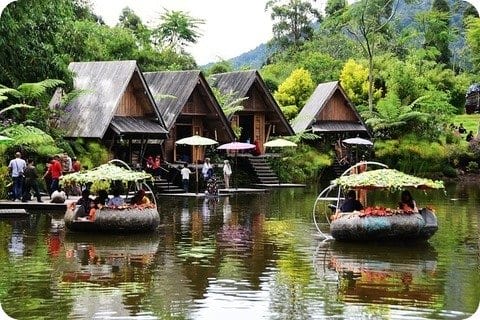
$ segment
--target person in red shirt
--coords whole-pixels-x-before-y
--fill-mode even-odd
[[[50,175],[51,177],[51,186],[50,188],[51,192],[58,190],[59,186],[59,179],[62,174],[62,166],[60,162],[60,157],[56,154],[50,162],[50,166],[44,176]]]

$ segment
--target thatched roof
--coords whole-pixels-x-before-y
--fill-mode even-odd
[[[86,92],[66,106],[66,113],[60,120],[60,127],[65,129],[65,137],[103,138],[112,121],[121,100],[124,95],[127,88],[131,83],[135,83],[135,91],[140,92],[147,97],[142,99],[142,103],[146,104],[145,108],[153,112],[151,121],[155,123],[152,129],[159,133],[166,134],[165,127],[161,116],[156,106],[153,98],[135,61],[130,60],[128,61],[77,62],[70,63],[69,68],[74,74],[74,89],[83,90]]]
[[[302,109],[297,116],[292,122],[292,127],[296,133],[302,132],[311,127],[314,132],[355,131],[361,131],[365,132],[369,135],[368,131],[360,116],[346,95],[343,89],[337,80],[330,82],[319,84]],[[329,121],[317,121],[317,117],[328,104],[329,101],[336,92],[339,92],[343,97],[347,105],[355,115],[357,119],[356,121],[340,121],[337,119]]]
[[[145,72],[144,75],[146,81],[166,124],[166,128],[170,131],[196,88],[198,89],[205,105],[209,109],[208,120],[215,128],[223,129],[230,141],[234,139],[234,135],[229,123],[222,110],[202,72],[198,70],[190,71],[173,71],[151,72]]]
[[[258,71],[254,70],[249,70],[245,71],[240,71],[216,74],[212,76],[213,80],[213,86],[219,89],[223,94],[230,94],[234,93],[235,98],[241,98],[248,97],[249,90],[256,85],[262,95],[263,98],[268,111],[270,111],[270,115],[274,115],[279,124],[277,127],[277,133],[284,135],[293,135],[294,131],[286,119],[283,113],[273,97]]]

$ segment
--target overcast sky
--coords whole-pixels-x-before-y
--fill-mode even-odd
[[[205,24],[200,26],[202,35],[197,44],[187,49],[200,65],[225,59],[229,59],[254,48],[258,45],[267,41],[272,38],[270,15],[264,11],[266,0],[90,0],[96,13],[101,16],[108,25],[116,25],[122,9],[127,6],[136,12],[141,18],[143,22],[149,25],[158,24],[158,17],[164,12],[164,8],[170,10],[179,10],[187,12],[192,17],[205,20]],[[469,0],[476,8],[480,13],[480,0]],[[316,0],[316,5],[320,9],[327,0]],[[12,0],[0,0],[0,9],[1,9]]]
[[[142,18],[143,22],[149,25],[158,24],[160,15],[164,12],[164,8],[170,10],[180,10],[186,12],[192,17],[205,20],[204,24],[200,26],[202,36],[197,43],[187,49],[200,65],[210,62],[215,62],[221,59],[229,59],[254,48],[258,45],[269,40],[272,34],[271,29],[271,20],[268,13],[264,10],[266,0],[161,0],[91,0],[95,12],[103,17],[104,21],[110,25],[116,24],[122,9],[127,6]]]

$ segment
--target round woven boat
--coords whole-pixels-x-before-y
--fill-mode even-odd
[[[383,239],[387,240],[408,239],[428,239],[437,231],[438,227],[436,217],[432,212],[426,209],[422,209],[420,213],[412,214],[399,214],[388,216],[366,216],[362,217],[355,213],[347,213],[332,222],[330,226],[331,236],[337,240],[349,241],[368,240],[379,240]]]
[[[132,233],[151,232],[157,229],[160,221],[159,214],[156,207],[152,208],[140,208],[134,207],[122,209],[117,209],[103,208],[96,211],[96,216],[94,221],[85,221],[76,219],[79,214],[79,210],[82,210],[81,206],[77,206],[73,209],[68,207],[64,217],[65,226],[71,231],[84,232],[96,232],[119,233]]]

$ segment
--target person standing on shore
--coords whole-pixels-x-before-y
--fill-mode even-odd
[[[230,165],[229,160],[224,160],[224,164],[223,169],[224,178],[225,188],[228,189],[230,188],[230,184],[229,184],[231,173],[232,175],[232,170]]]
[[[9,171],[10,171],[13,182],[13,194],[12,198],[13,201],[17,200],[21,200],[23,194],[24,172],[26,168],[26,162],[21,157],[21,152],[15,152],[15,158],[11,160],[8,166]]]
[[[38,179],[38,173],[36,168],[32,159],[28,159],[28,164],[26,168],[24,173],[25,179],[25,181],[23,193],[22,202],[26,202],[30,200],[31,200],[31,196],[30,192],[33,188],[37,202],[41,203],[42,202],[37,179]]]
[[[48,169],[43,178],[45,179],[46,176],[49,175],[51,176],[51,182],[50,191],[53,192],[59,189],[59,179],[62,174],[62,166],[60,162],[60,157],[56,154],[52,160],[51,159],[51,164]]]
[[[181,169],[182,181],[184,192],[187,193],[189,189],[189,182],[190,174],[192,173],[190,169],[188,168],[188,164],[186,163],[184,163],[184,167]]]

